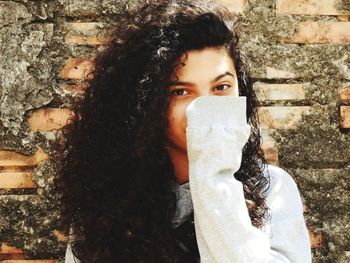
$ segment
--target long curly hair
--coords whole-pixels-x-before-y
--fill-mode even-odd
[[[260,229],[268,216],[268,208],[265,202],[264,193],[269,182],[262,174],[266,162],[261,146],[261,138],[258,125],[257,109],[258,103],[252,87],[247,60],[238,47],[238,38],[234,30],[238,19],[224,7],[213,1],[151,0],[141,4],[134,10],[120,14],[118,23],[109,36],[110,41],[106,48],[95,57],[93,71],[87,81],[87,89],[82,97],[73,103],[74,118],[63,130],[65,141],[61,156],[61,167],[55,179],[58,190],[61,194],[61,220],[66,235],[71,227],[74,233],[74,238],[71,242],[73,254],[82,262],[183,262],[176,253],[171,220],[175,213],[177,199],[172,187],[175,181],[174,168],[165,147],[167,142],[166,130],[168,126],[167,113],[170,100],[169,86],[173,70],[177,67],[180,55],[190,50],[200,50],[206,47],[225,47],[233,61],[238,75],[239,95],[247,97],[247,119],[252,128],[249,139],[243,149],[241,168],[233,176],[243,184],[245,198],[252,224]]]

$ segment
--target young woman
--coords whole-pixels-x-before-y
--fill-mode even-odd
[[[253,91],[246,60],[237,46],[237,37],[234,32],[235,18],[223,7],[213,1],[149,0],[133,12],[120,18],[109,45],[95,60],[95,66],[84,97],[74,106],[77,118],[65,128],[66,145],[61,171],[57,179],[58,190],[62,192],[62,217],[66,232],[69,236],[65,262],[297,262],[311,262],[310,242],[303,215],[303,207],[299,191],[292,177],[280,168],[266,164],[262,150],[257,115],[258,102]],[[233,125],[237,119],[246,120],[237,125]],[[230,112],[229,106],[233,106],[237,110]],[[215,111],[220,106],[223,112]]]

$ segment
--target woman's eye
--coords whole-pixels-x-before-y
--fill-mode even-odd
[[[222,85],[218,85],[216,88],[220,87],[227,86],[227,88],[225,90],[228,88],[232,87],[231,86],[227,84],[220,84]],[[218,89],[220,90],[224,90],[225,89]]]
[[[175,89],[177,90],[174,90],[170,93],[173,95],[179,95],[177,96],[185,95],[183,93],[184,91],[187,92],[183,89]]]
[[[172,95],[179,96],[188,95],[183,93],[185,92],[189,93],[184,89],[174,89],[176,90],[172,90],[171,93]],[[229,88],[231,88],[231,86],[227,84],[223,84],[216,86],[216,90],[217,88],[219,91],[223,91]]]

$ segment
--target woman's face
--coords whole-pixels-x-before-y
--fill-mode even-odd
[[[171,92],[171,99],[168,111],[168,123],[169,121],[168,137],[171,149],[176,151],[187,152],[186,133],[187,120],[186,119],[186,108],[194,99],[200,96],[239,96],[237,74],[232,60],[224,47],[210,47],[200,50],[195,50],[187,51],[188,56],[185,62],[185,53],[180,56],[180,61],[186,63],[175,70],[172,76],[172,82],[169,88]],[[175,79],[178,75],[178,80]]]

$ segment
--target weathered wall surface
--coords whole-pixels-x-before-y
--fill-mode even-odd
[[[232,11],[242,13],[242,22],[239,27],[242,48],[247,53],[255,82],[254,88],[260,96],[262,103],[260,110],[265,151],[269,161],[287,170],[297,182],[304,202],[305,216],[311,239],[314,262],[350,262],[349,194],[350,148],[350,62],[349,57],[350,43],[350,7],[348,1],[332,0],[250,0],[219,0]],[[14,1],[0,1],[0,237],[0,260],[13,259],[39,259],[43,262],[60,262],[63,258],[66,245],[66,237],[56,229],[57,221],[57,196],[52,190],[52,182],[55,171],[55,164],[51,159],[61,137],[60,131],[71,114],[70,105],[73,99],[83,93],[82,79],[91,66],[91,59],[106,44],[105,31],[116,22],[120,11],[134,6],[138,1],[93,0],[89,1],[57,0],[18,0]]]

